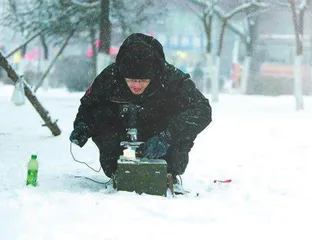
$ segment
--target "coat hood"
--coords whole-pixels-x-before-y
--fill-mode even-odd
[[[158,40],[151,36],[146,35],[141,33],[134,33],[127,37],[123,42],[116,57],[116,68],[122,85],[125,84],[125,78],[144,79],[152,79],[149,85],[144,92],[144,93],[137,97],[141,98],[152,95],[156,91],[161,87],[165,66],[165,57],[162,45]]]

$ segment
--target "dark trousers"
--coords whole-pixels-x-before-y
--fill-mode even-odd
[[[122,155],[123,149],[124,148],[120,146],[120,142],[123,140],[118,133],[107,133],[102,135],[94,137],[92,139],[98,147],[100,154],[100,163],[104,172],[106,176],[111,177],[116,172],[117,168],[117,161],[120,155]],[[182,175],[186,169],[189,159],[189,153],[193,145],[193,141],[184,142],[175,144],[173,143],[169,148],[166,155],[160,158],[166,160],[167,164],[167,169],[168,173],[172,173],[174,175]]]

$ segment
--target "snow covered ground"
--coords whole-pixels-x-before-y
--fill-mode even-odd
[[[82,93],[68,93],[63,90],[38,91],[38,97],[53,118],[58,120],[63,135],[54,138],[48,129],[40,126],[42,121],[29,102],[17,108],[10,100],[13,89],[8,86],[0,86],[0,239],[6,240],[25,239],[94,239],[109,240],[132,239],[260,239],[312,239],[311,226],[312,212],[311,208],[312,198],[311,175],[312,169],[312,97],[305,97],[305,111],[296,112],[294,108],[294,99],[290,96],[272,97],[228,95],[221,95],[219,104],[213,104],[213,121],[209,127],[199,135],[191,152],[189,165],[183,177],[185,189],[194,189],[201,194],[198,198],[181,196],[176,199],[122,192],[110,194],[100,185],[87,180],[71,177],[78,174],[102,181],[107,181],[103,174],[93,172],[85,166],[73,161],[69,151],[69,136]],[[26,172],[26,165],[32,153],[37,153],[40,165],[39,174],[40,187],[34,188],[25,186]],[[76,158],[99,168],[98,151],[90,140],[84,148],[74,147],[73,151]],[[230,178],[234,181],[227,185],[218,185],[211,183],[215,179],[225,179]]]

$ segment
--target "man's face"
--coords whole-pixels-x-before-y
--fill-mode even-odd
[[[145,90],[149,84],[150,83],[150,79],[139,79],[125,78],[127,84],[133,94],[138,95],[142,94]]]

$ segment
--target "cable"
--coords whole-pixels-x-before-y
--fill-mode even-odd
[[[76,175],[73,177],[78,178],[84,178],[91,181],[99,184],[103,184],[105,187],[111,184],[112,183],[112,179],[108,180],[107,182],[103,182],[97,181],[91,178],[83,176]]]
[[[79,163],[84,164],[88,167],[95,172],[100,172],[102,168],[100,166],[99,170],[97,170],[92,167],[85,162],[77,160],[74,156],[73,153],[72,149],[72,145],[73,145],[71,141],[70,143],[70,152],[73,159],[75,161]],[[92,181],[96,183],[102,184],[106,186],[107,186],[111,183],[112,179],[108,180],[110,181],[104,182],[100,182],[95,180],[88,177],[75,175],[74,177],[77,178],[84,178],[88,180]],[[180,175],[176,175],[179,177],[181,186],[183,185],[182,178]]]
[[[101,167],[100,166],[99,170],[97,170],[92,167],[85,162],[77,160],[74,156],[73,154],[72,147],[72,142],[70,142],[70,152],[72,156],[73,160],[79,163],[84,164],[92,170],[96,172],[100,172],[101,171]]]
[[[70,152],[72,157],[74,161],[79,163],[84,164],[88,167],[95,172],[100,172],[102,168],[100,166],[99,170],[97,170],[92,167],[85,162],[77,160],[74,156],[73,154],[72,147],[72,142],[70,142]],[[112,180],[113,179],[108,180],[110,181],[104,182],[97,181],[93,179],[88,177],[75,175],[74,177],[77,178],[84,178],[91,181],[99,184],[103,184],[106,187],[111,184]]]

